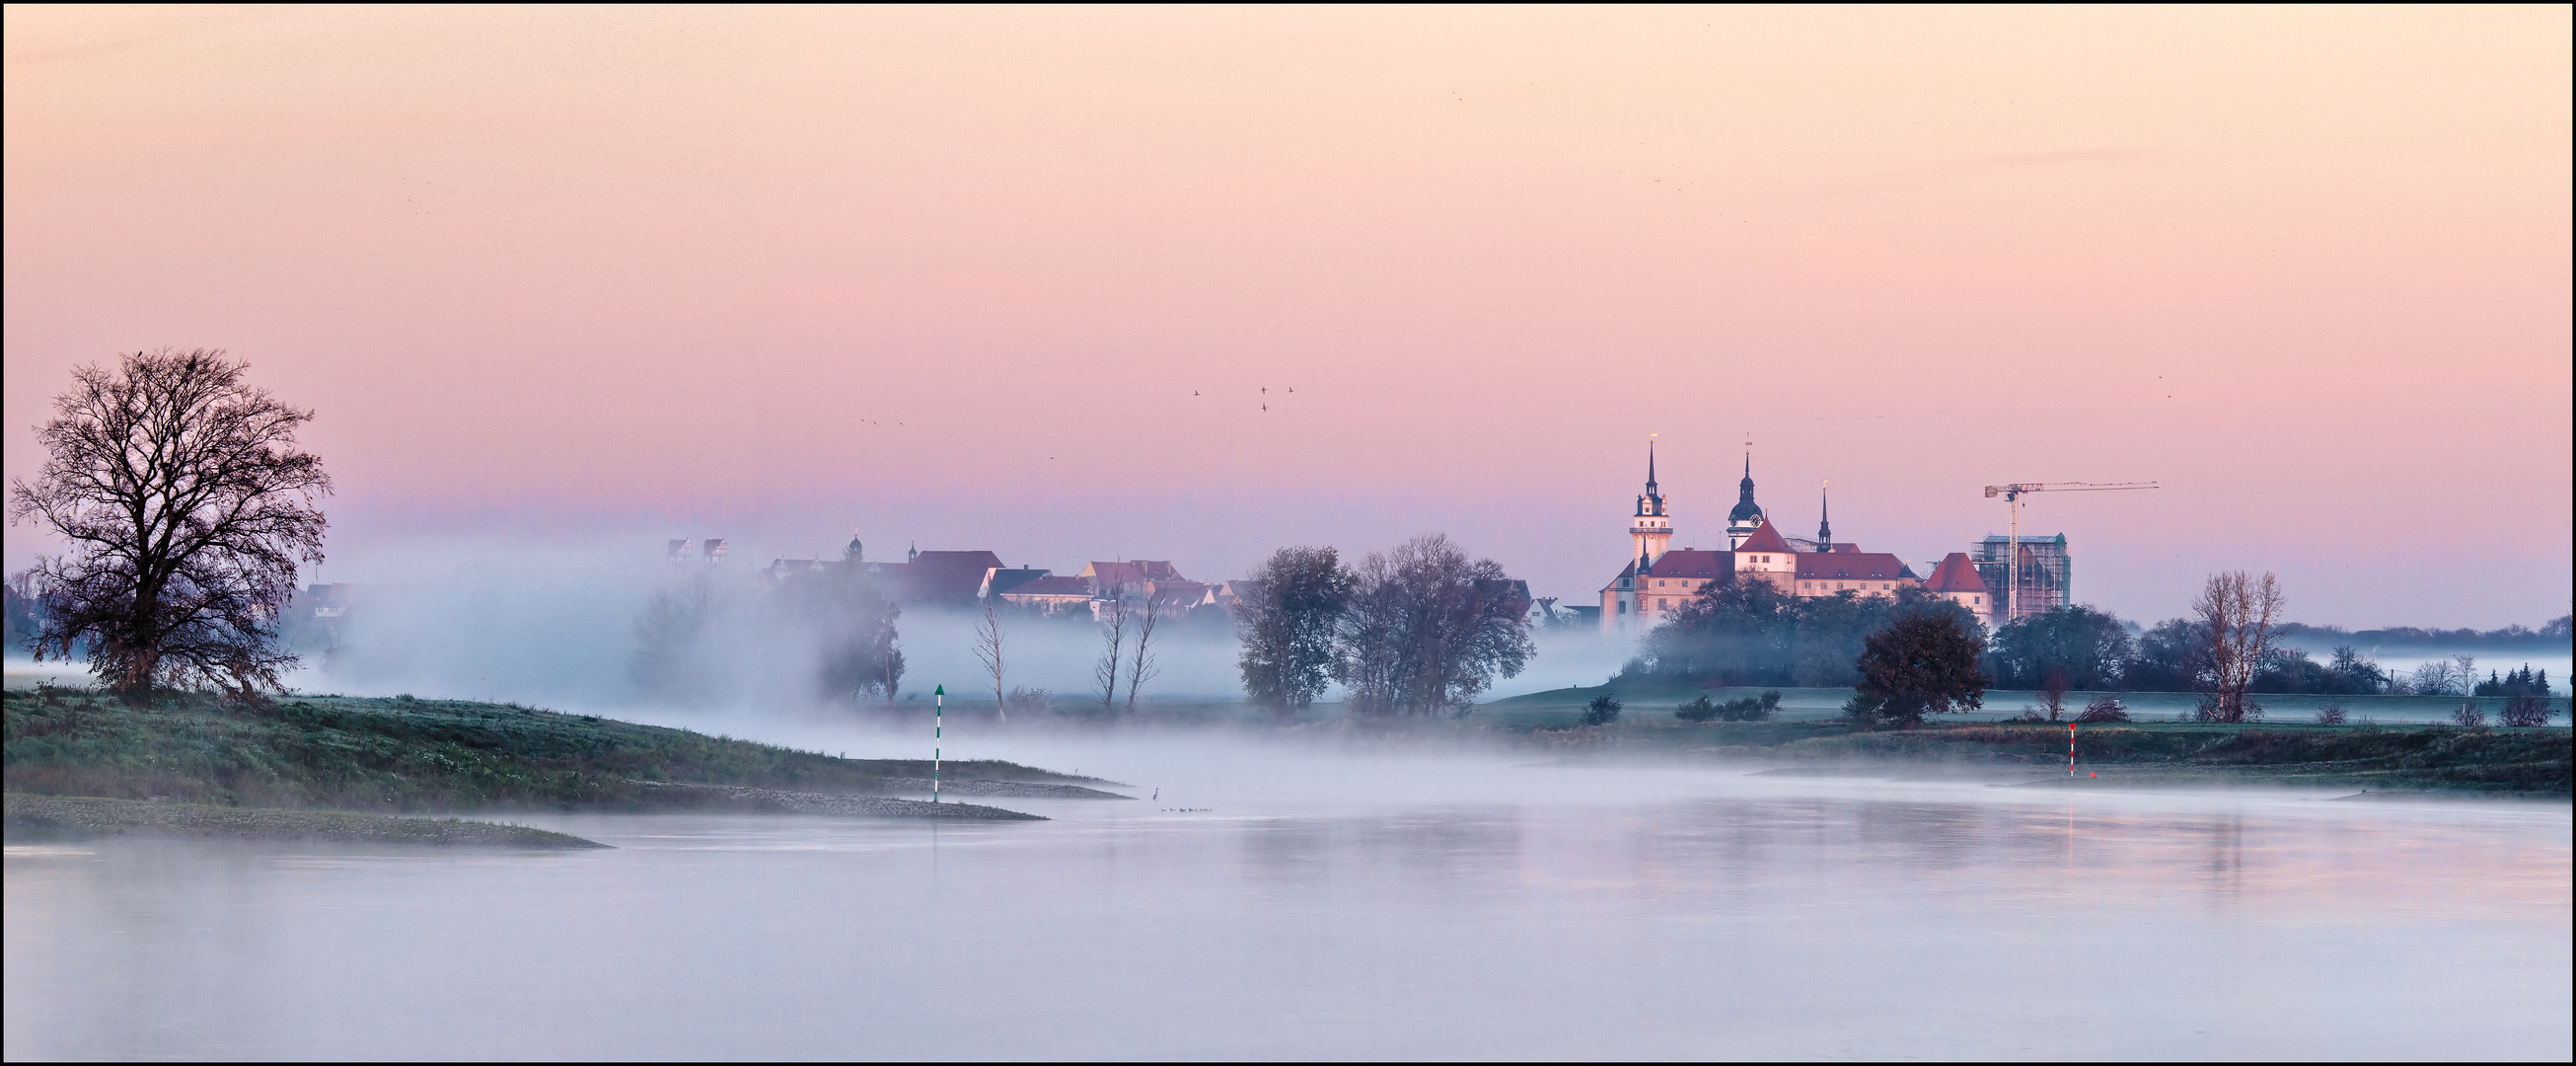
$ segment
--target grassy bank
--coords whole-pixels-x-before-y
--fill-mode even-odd
[[[1673,707],[1704,693],[1719,701],[1755,694],[1771,686],[1704,689],[1654,678],[1622,678],[1605,685],[1555,689],[1496,700],[1477,709],[1476,717],[1493,724],[1519,726],[1571,723],[1591,698],[1606,694],[1622,700],[1632,721],[1671,720]],[[2505,701],[2492,697],[2280,694],[2258,694],[2255,698],[2265,709],[2268,723],[2309,723],[2321,707],[2342,707],[2353,724],[2447,723],[2464,701],[2478,704],[2493,721]],[[1843,704],[1854,694],[1851,688],[1775,687],[1782,693],[1781,718],[1796,720],[1838,718]],[[2193,716],[2200,699],[2193,693],[2123,692],[2117,694],[2138,720],[2166,721]],[[1943,717],[1947,721],[2007,720],[2039,702],[2039,693],[2014,690],[1988,690],[1982,711]],[[2550,701],[2558,723],[2567,723],[2570,699],[2560,696]],[[2079,708],[2097,693],[2069,692],[2067,701]]]
[[[2188,723],[2138,723],[2079,727],[2075,739],[2079,770],[2123,782],[2237,782],[2568,797],[2576,780],[2576,736],[2564,728],[2472,729],[2438,726],[2219,725]],[[2043,723],[1936,722],[1917,729],[1862,732],[1833,721],[1778,721],[1567,730],[1532,727],[1514,731],[1528,743],[1577,751],[1614,749],[1624,754],[1669,754],[1813,766],[1901,764],[2032,772],[2063,770],[2067,756],[2067,727]]]
[[[911,781],[929,775],[927,761],[843,759],[684,731],[518,707],[458,701],[301,697],[252,708],[182,696],[139,710],[86,694],[12,692],[0,696],[5,715],[5,786],[10,792],[173,801],[231,807],[419,812],[502,809],[647,810],[710,805],[710,791],[656,788],[662,782],[843,795],[891,795],[912,792]],[[1066,785],[1103,783],[1004,762],[950,762],[943,771],[950,779]]]
[[[558,850],[605,848],[586,839],[530,827],[453,819],[412,818],[360,813],[274,810],[98,798],[41,796],[13,792],[6,795],[5,819],[9,839],[75,839],[127,835],[229,840],[297,841],[444,846],[471,846]]]

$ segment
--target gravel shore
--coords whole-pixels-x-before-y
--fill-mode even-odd
[[[943,779],[938,783],[940,794],[1034,798],[1131,800],[1135,797],[1074,785],[1008,781]],[[881,785],[890,790],[927,795],[932,791],[932,779],[926,778],[884,778]]]
[[[639,782],[651,787],[723,795],[755,809],[795,813],[1007,821],[1043,821],[1044,817],[991,807],[960,803],[932,803],[924,801],[774,790],[734,786],[677,783]],[[929,782],[924,778],[921,790],[927,792]]]

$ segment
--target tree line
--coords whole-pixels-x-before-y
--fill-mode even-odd
[[[1349,708],[1363,717],[1465,714],[1496,677],[1516,677],[1536,651],[1529,632],[1527,588],[1491,559],[1473,559],[1443,534],[1416,538],[1347,567],[1333,547],[1279,548],[1254,574],[1236,622],[1242,649],[1238,663],[1247,699],[1284,720],[1305,709],[1333,683],[1344,685]]]
[[[1639,655],[1626,665],[1621,676],[1683,681],[1702,687],[1766,686],[1849,687],[1861,681],[1860,662],[1868,637],[1901,619],[1928,616],[1947,618],[1972,642],[1983,644],[1986,628],[1974,614],[1953,602],[1914,587],[1900,588],[1893,597],[1864,597],[1848,590],[1830,597],[1797,598],[1758,576],[1742,574],[1710,583],[1644,637]]]
[[[747,683],[766,695],[810,696],[828,703],[855,703],[873,698],[890,701],[896,697],[907,666],[896,626],[902,610],[853,558],[771,582],[697,572],[678,586],[657,591],[637,614],[628,674],[639,690],[660,699],[683,704],[716,701],[740,694]]]
[[[2209,670],[2210,623],[2203,617],[2169,619],[2134,634],[2127,623],[2107,612],[2081,605],[2056,608],[2001,627],[1992,640],[1992,669],[2000,687],[2039,689],[2056,680],[2075,690],[2192,692],[2202,688]],[[2372,655],[2348,643],[2335,646],[2323,661],[2284,641],[2301,630],[2282,625],[2265,643],[2246,680],[2247,691],[2261,694],[2507,696],[2505,676],[2491,669],[2488,681],[2476,680],[2476,658],[2465,654],[2430,660],[2403,672],[2383,667]],[[2523,683],[2547,691],[2545,671],[2533,673],[2525,666]]]
[[[2152,690],[2196,693],[2203,720],[2238,723],[2261,717],[2259,694],[2281,692],[2328,694],[2426,690],[2467,695],[2476,686],[2546,708],[2546,674],[2525,669],[2476,683],[2470,658],[2418,668],[2412,679],[2394,677],[2348,644],[2323,665],[2284,643],[2286,595],[2275,575],[2234,571],[2210,575],[2186,618],[2168,620],[2135,636],[2118,618],[2092,607],[2068,606],[2024,617],[1989,634],[1978,619],[1953,603],[1911,587],[1889,596],[1794,597],[1754,574],[1713,581],[1646,636],[1641,653],[1621,673],[1702,687],[1781,685],[1854,688],[1858,694],[1847,710],[1855,719],[1912,722],[1935,710],[1975,707],[1988,685],[2041,691],[2054,707],[2069,690]],[[2087,712],[2107,721],[2126,717],[2116,699],[2095,701]]]

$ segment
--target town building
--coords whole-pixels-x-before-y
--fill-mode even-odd
[[[1638,496],[1629,530],[1632,539],[1631,558],[1624,568],[1600,593],[1599,623],[1604,633],[1648,629],[1685,604],[1709,583],[1732,576],[1732,552],[1690,548],[1669,549],[1673,533],[1667,502],[1657,481],[1651,441],[1645,491]],[[1753,505],[1748,459],[1747,474],[1736,514],[1753,514],[1756,527],[1760,525],[1760,509]]]
[[[1830,552],[1797,554],[1793,594],[1808,598],[1831,596],[1853,590],[1864,597],[1893,597],[1899,589],[1920,584],[1920,578],[1895,554],[1838,550]]]
[[[1965,552],[1952,552],[1942,559],[1924,585],[1927,592],[1956,603],[1991,624],[2001,609],[1991,589]]]
[[[1013,585],[996,594],[1003,602],[1053,615],[1075,610],[1088,612],[1093,599],[1090,583],[1082,577],[1043,575],[1035,579]]]
[[[1631,559],[1600,593],[1599,626],[1606,633],[1642,631],[1662,622],[1710,585],[1745,575],[1769,582],[1785,594],[1805,598],[1832,596],[1847,592],[1862,596],[1893,596],[1904,587],[1921,584],[1921,578],[1897,555],[1862,551],[1859,544],[1832,540],[1828,500],[1821,502],[1817,537],[1812,540],[1784,536],[1756,500],[1748,453],[1737,502],[1727,518],[1727,550],[1670,549],[1674,518],[1656,480],[1651,443],[1647,481],[1631,519]]]
[[[904,563],[867,564],[898,603],[963,605],[974,604],[987,574],[1004,566],[997,554],[987,550],[953,551],[922,551],[910,550]]]
[[[1744,461],[1743,477],[1739,484],[1739,500],[1728,516],[1728,533],[1730,550],[1740,549],[1756,530],[1767,521],[1767,515],[1755,500],[1755,484],[1750,474],[1750,441]]]

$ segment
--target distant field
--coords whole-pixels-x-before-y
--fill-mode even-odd
[[[1599,694],[1610,693],[1626,703],[1622,721],[1640,723],[1658,719],[1673,722],[1672,710],[1704,691],[1719,701],[1765,691],[1758,687],[1702,690],[1691,687],[1626,684],[1560,689],[1501,700],[1479,709],[1477,715],[1490,721],[1520,725],[1570,724],[1584,704]],[[2280,694],[2253,697],[2264,706],[2266,721],[2276,723],[2312,722],[2318,709],[2330,704],[2345,708],[2351,724],[2445,724],[2465,699],[2455,696],[2328,696]],[[1835,717],[1854,691],[1847,688],[1781,688],[1783,720],[1811,720]],[[2196,711],[2197,699],[2190,693],[2124,692],[2117,694],[2134,718],[2145,720],[2187,720]],[[2036,692],[1997,690],[1984,695],[1984,710],[1940,717],[1952,721],[2010,720],[2038,702]],[[2558,713],[2551,725],[2565,728],[2570,700],[2561,697],[2551,701]],[[2065,699],[2077,710],[2097,693],[2070,692]],[[2492,718],[2502,699],[2478,699]]]

